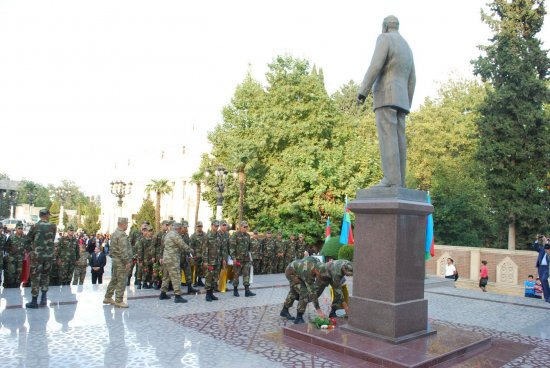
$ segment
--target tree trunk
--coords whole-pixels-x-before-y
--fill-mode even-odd
[[[515,250],[516,248],[516,239],[515,222],[511,222],[509,223],[508,234],[508,250]]]
[[[243,222],[244,210],[245,180],[245,173],[243,168],[242,170],[240,170],[238,174],[239,180],[239,227],[242,220]]]
[[[156,192],[156,197],[155,212],[155,216],[156,226],[159,231],[160,229],[160,208],[161,194],[160,192]]]
[[[197,182],[196,185],[196,200],[195,219],[195,227],[199,219],[199,210],[200,202],[201,190],[201,186],[200,182]]]

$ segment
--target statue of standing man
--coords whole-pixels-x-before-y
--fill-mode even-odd
[[[405,117],[410,112],[416,81],[414,64],[412,52],[408,44],[398,31],[399,27],[399,20],[394,16],[387,16],[383,22],[382,31],[377,40],[374,54],[359,91],[358,98],[358,103],[363,104],[371,88],[373,93],[373,108],[375,115],[381,155],[382,169],[384,177],[377,186],[384,187],[405,187],[406,163]]]

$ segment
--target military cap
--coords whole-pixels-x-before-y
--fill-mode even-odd
[[[303,234],[299,234],[298,237],[302,237],[303,239],[304,235]]]
[[[221,226],[227,226],[228,224],[226,220],[222,220],[220,223]]]
[[[144,228],[148,231],[152,231],[153,229],[154,228],[150,225],[148,225]]]
[[[212,220],[212,225],[216,226],[220,226],[218,225],[220,224],[218,220],[214,220],[213,222]]]
[[[118,224],[127,224],[128,222],[128,218],[126,217],[119,217],[118,220]]]
[[[44,208],[45,209],[40,209],[39,214],[39,216],[50,215],[50,211],[49,210]]]
[[[149,225],[150,224],[149,221],[145,221],[147,220],[143,221],[142,220],[142,225]]]
[[[353,266],[351,262],[347,260],[345,260],[342,268],[344,272],[347,276],[352,276],[353,274]]]
[[[19,220],[16,224],[16,228],[21,228],[21,230],[24,226],[22,222],[20,221]]]
[[[256,228],[253,232],[254,234],[258,234],[258,230]]]
[[[272,234],[271,230],[267,230],[266,233],[267,234]]]
[[[189,226],[188,221],[185,221],[185,220],[181,222],[183,228],[184,227],[188,227]]]
[[[240,227],[248,227],[248,225],[247,221],[241,221],[240,223]]]
[[[75,229],[73,225],[69,225],[67,229],[69,231],[75,231]]]
[[[182,227],[182,223],[178,222],[173,222],[172,225],[174,229],[180,228]]]
[[[196,226],[197,227],[202,227],[203,225],[202,221],[197,221]]]
[[[161,225],[170,225],[171,222],[168,220],[163,220],[161,223]]]

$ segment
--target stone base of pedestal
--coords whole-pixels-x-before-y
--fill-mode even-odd
[[[439,365],[443,363],[451,364],[458,363],[491,349],[491,338],[474,333],[455,329],[448,326],[438,325],[429,327],[428,332],[434,327],[438,330],[437,334],[429,334],[398,345],[381,339],[354,332],[342,325],[333,330],[324,330],[318,329],[311,323],[297,325],[291,325],[283,329],[284,335],[319,348],[331,350],[337,355],[341,354],[368,362],[374,364],[385,367],[430,367]]]

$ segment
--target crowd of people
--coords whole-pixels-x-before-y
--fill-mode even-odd
[[[31,227],[28,234],[24,235],[22,224],[17,224],[15,233],[7,237],[2,234],[0,239],[4,257],[0,257],[4,271],[4,287],[19,287],[26,282],[24,266],[26,256],[30,265],[30,279],[32,300],[25,306],[32,309],[47,305],[48,286],[65,285],[83,285],[87,267],[91,267],[92,283],[102,283],[102,277],[106,263],[106,254],[110,255],[112,261],[111,280],[107,288],[103,302],[121,308],[129,307],[123,300],[125,291],[133,276],[136,289],[160,289],[159,300],[171,299],[167,292],[174,290],[174,303],[185,303],[181,286],[187,287],[187,294],[197,293],[199,287],[205,287],[207,303],[218,299],[214,293],[219,292],[221,271],[233,285],[233,296],[239,297],[239,281],[242,276],[245,297],[256,296],[250,289],[250,274],[285,273],[291,287],[280,316],[303,323],[303,313],[308,302],[312,302],[319,315],[325,317],[319,306],[318,297],[329,284],[333,290],[334,298],[330,316],[335,316],[336,308],[342,307],[347,310],[342,290],[346,275],[352,275],[351,262],[342,260],[322,264],[318,258],[310,256],[317,252],[317,248],[306,245],[303,234],[291,234],[288,239],[283,239],[282,231],[274,235],[269,229],[261,239],[257,230],[250,232],[247,221],[241,222],[237,231],[229,233],[227,221],[212,221],[210,229],[204,232],[201,221],[196,224],[195,232],[190,235],[187,222],[162,221],[160,230],[155,234],[152,225],[145,221],[127,236],[128,218],[119,218],[116,229],[112,235],[86,235],[69,226],[65,234],[58,234],[56,225],[49,222],[49,210],[40,210],[40,222]],[[288,308],[298,300],[298,312],[296,317],[289,315]]]

